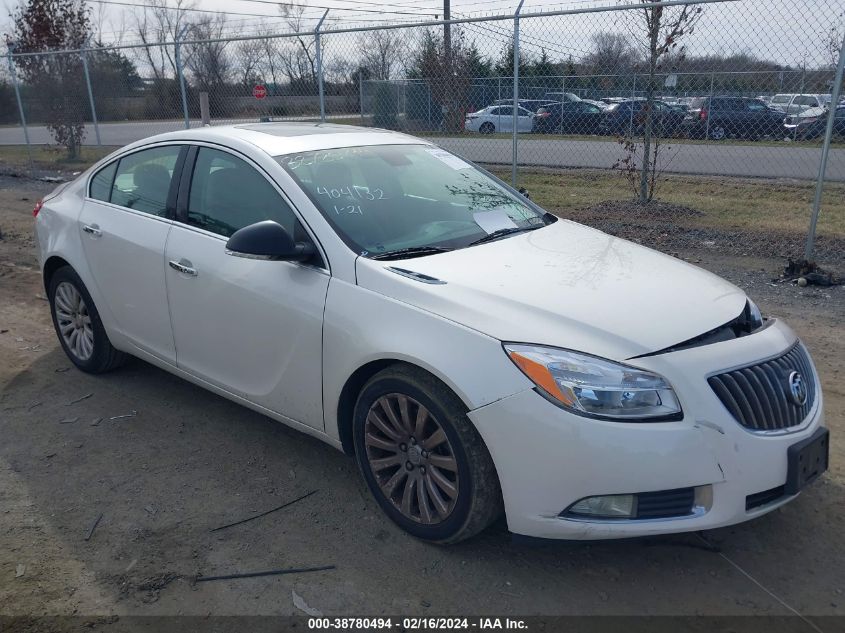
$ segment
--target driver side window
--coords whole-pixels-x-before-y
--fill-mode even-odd
[[[241,228],[265,220],[277,221],[295,240],[299,236],[298,221],[290,207],[263,175],[243,160],[229,153],[201,146],[198,152],[192,176],[187,213],[187,224],[227,237]]]

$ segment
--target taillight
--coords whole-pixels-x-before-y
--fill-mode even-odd
[[[37,217],[38,213],[39,213],[43,206],[43,200],[39,200],[36,204],[33,210],[33,217]]]
[[[550,113],[548,112],[541,112],[536,114],[537,118],[546,118],[550,116]]]
[[[702,108],[700,111],[699,115],[699,119],[703,121],[705,121],[708,117],[708,111],[706,108]]]

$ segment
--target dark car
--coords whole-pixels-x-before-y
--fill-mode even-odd
[[[784,113],[769,107],[760,99],[720,96],[695,98],[691,104],[683,125],[686,135],[692,138],[708,138],[714,140],[720,140],[730,137],[756,140],[768,136],[779,138],[784,137]]]
[[[548,104],[538,109],[534,121],[534,132],[539,133],[595,134],[599,132],[600,126],[604,119],[604,111],[596,105],[582,101]]]
[[[794,119],[797,123],[785,126],[788,137],[794,137],[798,140],[810,140],[822,138],[825,134],[829,113],[829,109],[825,108],[823,112],[819,116],[813,117],[798,117]],[[833,137],[845,138],[845,106],[841,105],[837,107],[834,120]]]
[[[640,134],[644,132],[647,113],[648,102],[644,100],[628,100],[612,105],[605,111],[604,121],[601,125],[602,132],[613,135]],[[654,110],[653,121],[655,134],[665,137],[673,136],[680,128],[685,116],[683,111],[675,109],[660,101],[653,101]]]

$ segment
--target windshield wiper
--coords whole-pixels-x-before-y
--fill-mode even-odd
[[[379,253],[371,256],[371,259],[378,260],[384,260],[401,259],[447,252],[453,249],[443,247],[429,246],[416,246]]]
[[[513,234],[535,230],[546,226],[545,224],[541,225],[528,227],[515,227],[499,229],[483,237],[468,244],[468,246],[473,246],[496,240],[503,237]]]

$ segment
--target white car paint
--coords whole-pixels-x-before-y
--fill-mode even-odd
[[[509,105],[492,105],[473,113],[467,114],[465,121],[465,130],[473,132],[486,132],[493,133],[513,131],[513,107]],[[530,133],[533,128],[533,121],[535,114],[523,107],[519,107],[517,119],[517,132],[522,133]]]
[[[114,346],[347,451],[348,421],[341,406],[344,389],[353,374],[383,361],[404,361],[426,370],[444,382],[462,400],[493,458],[501,484],[509,528],[519,534],[555,538],[609,538],[706,529],[741,522],[771,511],[794,497],[784,497],[750,512],[745,511],[745,497],[784,483],[787,447],[812,435],[823,423],[822,399],[814,369],[817,396],[811,412],[800,425],[781,433],[757,433],[740,426],[707,385],[708,376],[776,357],[795,345],[798,337],[783,323],[774,319],[756,333],[733,340],[662,353],[666,349],[734,319],[746,303],[745,293],[727,282],[676,259],[568,221],[479,246],[399,262],[368,259],[351,250],[273,156],[325,148],[430,143],[400,134],[334,126],[300,125],[283,137],[236,127],[201,128],[158,136],[116,151],[45,202],[35,221],[40,263],[48,271],[57,257],[71,265],[86,284]],[[87,196],[88,180],[101,166],[128,152],[155,144],[213,145],[238,155],[260,170],[289,202],[317,245],[325,266],[229,257],[222,236],[92,199]],[[667,377],[683,408],[683,419],[657,423],[620,423],[577,416],[549,402],[503,352],[503,341],[551,345],[620,361]],[[666,520],[592,521],[559,517],[561,511],[585,496],[675,489],[689,486],[702,491],[700,511],[693,516]],[[426,284],[394,271],[396,267],[437,278],[446,283]],[[172,259],[195,267],[197,276],[185,275],[167,266]],[[96,225],[100,235],[84,232],[82,227]]]

